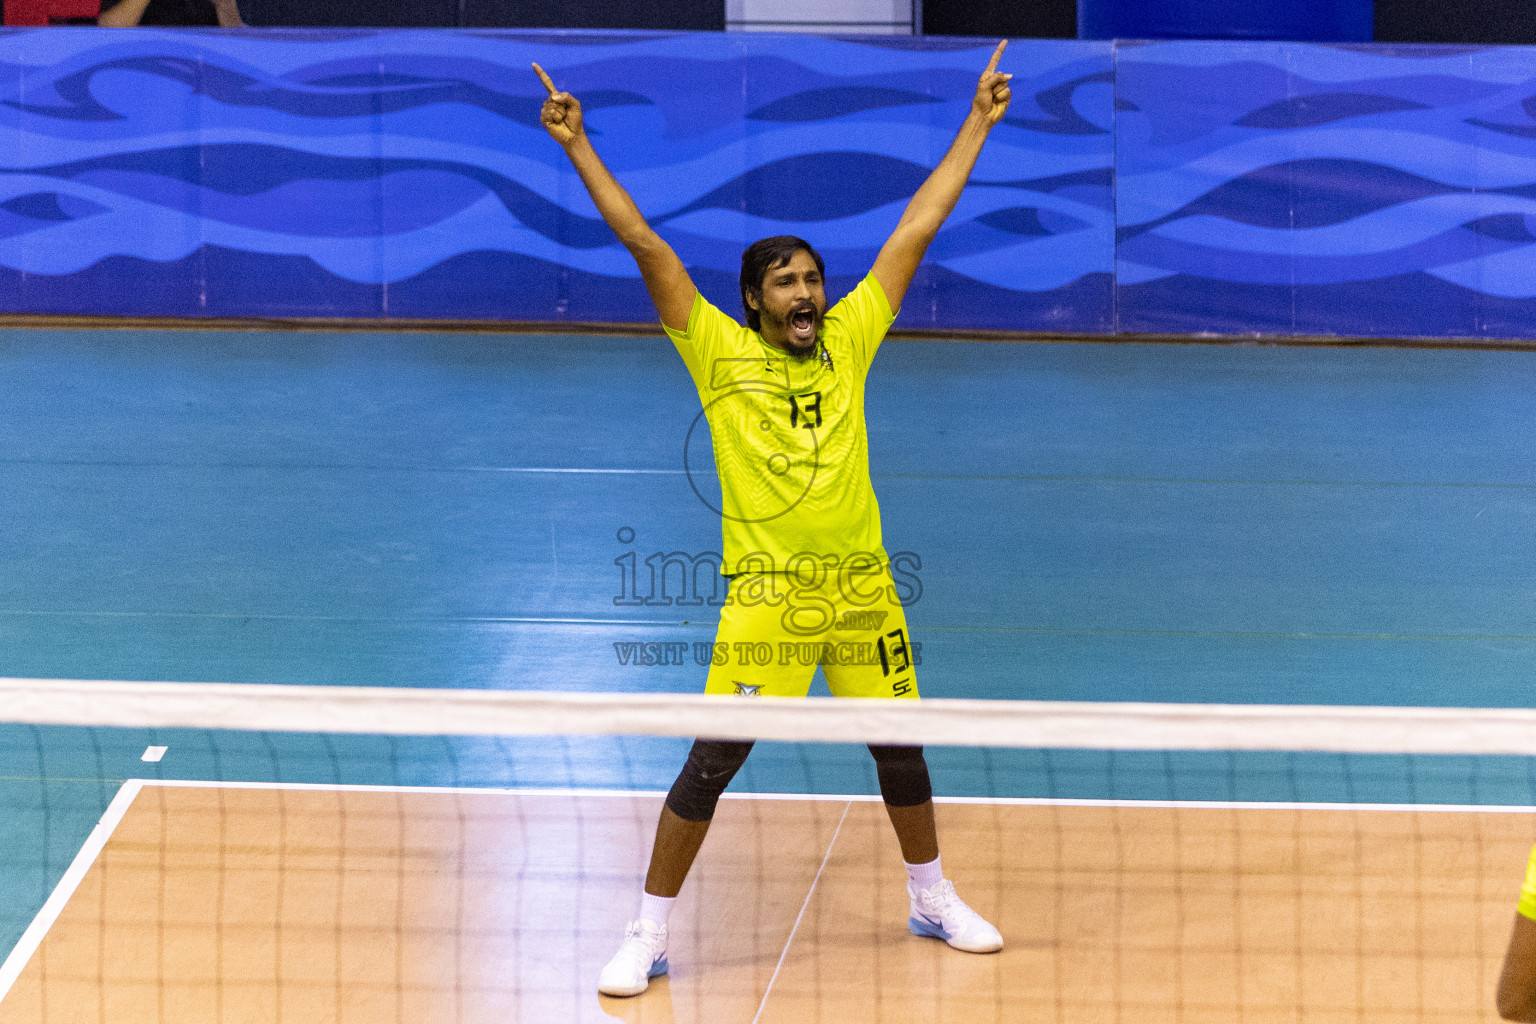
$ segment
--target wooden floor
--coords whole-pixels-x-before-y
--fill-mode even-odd
[[[968,902],[1001,927],[1008,945],[999,956],[970,956],[907,933],[902,864],[879,803],[861,800],[727,799],[673,918],[670,977],[632,1001],[597,997],[594,980],[635,908],[659,796],[237,788],[149,785],[140,790],[0,1005],[0,1024],[338,1024],[608,1021],[791,1024],[877,1022],[1306,1022],[1493,1021],[1492,991],[1536,823],[1528,814],[1428,811],[944,804],[938,808],[947,870]]]

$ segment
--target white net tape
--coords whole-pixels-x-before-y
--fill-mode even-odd
[[[65,726],[182,728],[410,735],[633,735],[1056,749],[1137,750],[1251,750],[1367,753],[1536,755],[1536,709],[1114,703],[956,699],[894,700],[745,698],[674,694],[624,694],[325,686],[0,679],[0,721]]]

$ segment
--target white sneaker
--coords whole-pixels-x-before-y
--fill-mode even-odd
[[[964,951],[978,953],[995,952],[1003,947],[1003,939],[998,930],[969,907],[957,896],[953,884],[944,878],[939,884],[929,889],[919,890],[909,881],[908,888],[910,903],[909,929],[916,935],[944,939],[950,946]]]
[[[644,992],[648,986],[649,979],[669,972],[666,953],[667,939],[667,927],[642,918],[628,924],[623,945],[600,973],[598,988],[600,993],[611,996],[632,996]]]

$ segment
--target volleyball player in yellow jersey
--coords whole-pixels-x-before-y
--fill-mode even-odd
[[[971,109],[945,157],[914,196],[862,283],[828,310],[822,259],[807,242],[788,236],[760,240],[744,251],[741,281],[745,328],[703,299],[677,255],[648,225],[634,202],[599,159],[583,129],[581,105],[534,65],[549,94],[540,117],[549,133],[566,151],[604,220],[634,257],[664,327],[685,361],[709,420],[722,491],[723,573],[731,578],[706,685],[707,692],[804,697],[819,663],[837,696],[917,698],[914,659],[881,539],[878,507],[870,481],[863,404],[866,372],[932,239],[956,204],[989,132],[1007,111],[1010,76],[996,71],[1007,41],[999,44],[980,78]],[[719,797],[752,748],[751,742],[696,741],[661,813],[639,914],[598,983],[608,995],[635,995],[666,970],[666,918],[706,834]],[[909,930],[972,953],[1000,950],[1002,935],[961,901],[941,869],[928,771],[920,747],[872,746],[883,799],[908,868]]]

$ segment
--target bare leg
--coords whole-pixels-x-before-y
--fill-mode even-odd
[[[913,806],[899,807],[886,804],[886,809],[897,836],[902,852],[903,860],[910,864],[923,864],[930,863],[939,856],[939,852],[932,799]]]
[[[660,815],[639,916],[626,928],[624,944],[598,975],[598,991],[604,995],[624,997],[636,995],[648,989],[650,978],[666,973],[667,919],[670,901],[676,897],[708,830],[709,820],[697,822],[683,818],[665,806]]]
[[[663,805],[657,828],[655,841],[644,888],[649,895],[672,898],[677,896],[706,835],[710,821],[696,822],[684,819]],[[929,818],[931,830],[931,809]]]

